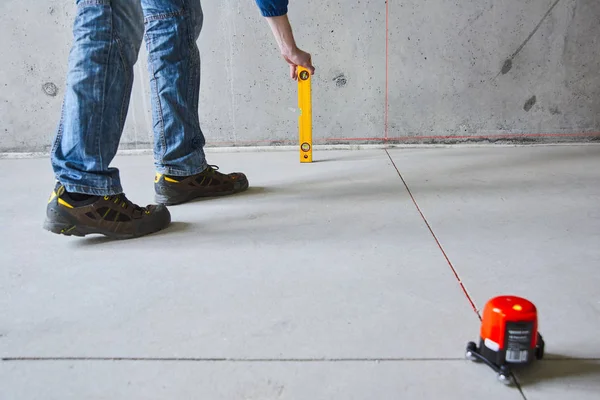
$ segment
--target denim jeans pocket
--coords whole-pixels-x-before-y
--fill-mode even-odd
[[[183,15],[185,12],[185,5],[183,0],[141,0],[146,22],[163,19],[167,19]]]

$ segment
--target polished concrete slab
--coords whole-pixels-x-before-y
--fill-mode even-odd
[[[533,365],[529,368],[518,373],[523,392],[527,399],[564,399],[569,398],[587,400],[597,399],[600,392],[600,360],[573,359],[559,358],[555,355],[551,355],[549,359]]]
[[[370,362],[296,363],[275,362],[269,363],[245,362],[235,363],[151,362],[136,361],[110,362],[83,361],[79,362],[59,361],[0,364],[0,379],[10,383],[12,398],[25,399],[65,400],[78,399],[142,399],[146,400],[171,399],[249,400],[280,399],[348,400],[377,399],[459,399],[476,398],[517,400],[521,398],[519,392],[488,379],[483,370],[469,367],[461,361]]]
[[[524,384],[526,398],[566,398],[568,389],[574,398],[589,398],[598,394],[600,347],[600,337],[597,333],[600,328],[600,266],[600,146],[586,146],[466,148],[416,150],[391,150],[390,154],[419,206],[477,307],[481,309],[489,298],[501,294],[512,294],[526,297],[534,302],[538,308],[541,332],[547,344],[547,357],[559,361],[547,362],[540,371],[540,375],[551,375],[552,384],[536,378],[536,373],[524,371],[523,380],[535,383],[533,389]],[[569,360],[589,357],[596,360]]]
[[[124,399],[209,398],[213,400],[246,399],[315,399],[319,400],[344,399],[396,399],[400,398],[445,399],[483,398],[488,399],[563,399],[571,393],[576,399],[591,400],[596,399],[600,385],[598,380],[600,361],[552,361],[536,364],[519,379],[525,396],[516,387],[508,387],[498,383],[487,368],[473,366],[460,360],[425,360],[386,361],[364,360],[332,361],[227,361],[111,360],[96,361],[86,360],[43,360],[45,361],[0,362],[0,381],[5,399],[45,399],[49,400],[80,399]]]
[[[400,398],[404,392],[410,398],[524,398],[519,389],[502,387],[488,368],[463,360],[464,345],[478,336],[479,319],[425,221],[429,224],[477,307],[494,294],[510,292],[530,297],[540,308],[542,328],[552,360],[542,366],[546,381],[525,373],[519,376],[526,398],[562,398],[567,387],[583,394],[596,387],[599,375],[595,360],[581,361],[581,357],[598,358],[598,327],[599,247],[600,147],[594,146],[415,149],[374,150],[317,152],[315,164],[300,165],[295,152],[238,153],[209,153],[209,160],[225,171],[242,170],[248,174],[252,187],[247,193],[227,198],[199,201],[171,208],[174,223],[165,231],[146,238],[117,242],[98,237],[81,239],[56,236],[41,230],[46,200],[53,186],[48,160],[0,160],[0,177],[11,189],[0,200],[3,251],[0,272],[0,366],[10,398],[39,398],[44,381],[52,380],[50,398],[104,398],[91,384],[96,375],[116,387],[106,398],[152,398],[185,396],[202,385],[202,398],[374,398]],[[121,156],[116,159],[128,198],[143,204],[152,202],[152,159],[147,156]],[[212,380],[192,382],[173,371]],[[155,376],[165,376],[164,393]],[[582,374],[569,374],[569,362]],[[39,361],[17,361],[13,358],[43,359]],[[409,194],[394,165],[410,189]]]
[[[214,160],[223,169],[245,169],[254,187],[248,194],[222,199],[196,202],[172,208],[174,225],[166,232],[140,240],[114,242],[101,239],[82,240],[54,236],[38,229],[50,178],[35,178],[36,194],[25,186],[33,185],[28,171],[44,169],[41,161],[6,161],[5,171],[24,171],[12,175],[22,194],[21,204],[31,210],[25,215],[27,229],[18,229],[25,221],[15,220],[11,227],[11,250],[8,254],[9,286],[6,319],[10,328],[0,344],[0,350],[24,356],[283,357],[458,357],[462,350],[456,347],[478,324],[462,293],[454,288],[454,277],[446,267],[442,256],[432,245],[431,238],[415,211],[384,151],[331,153],[330,161],[300,166],[294,153],[214,155]],[[125,186],[131,199],[152,200],[152,161],[146,157],[125,157],[115,163],[123,167]],[[10,199],[4,210],[15,207],[17,199]],[[417,346],[438,341],[439,346]]]
[[[479,308],[483,307],[486,300],[496,294],[512,293],[530,298],[539,308],[542,334],[545,330],[551,343],[548,352],[573,357],[600,357],[600,337],[597,333],[600,308],[600,197],[600,146],[561,147],[482,148],[475,151],[468,149],[391,151],[392,156],[418,203]]]

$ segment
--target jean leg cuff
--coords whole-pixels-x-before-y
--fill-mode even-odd
[[[88,186],[71,184],[67,183],[62,183],[65,188],[67,192],[78,193],[90,195],[101,196],[108,196],[117,195],[123,193],[123,190],[121,186],[114,186],[107,188],[95,188]]]
[[[198,174],[204,171],[209,165],[205,162],[199,166],[194,168],[190,167],[183,168],[171,167],[156,167],[156,171],[161,174],[165,175],[176,176],[190,176]]]

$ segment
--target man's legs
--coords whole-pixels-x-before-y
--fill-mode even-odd
[[[223,174],[207,164],[204,152],[205,138],[201,130],[198,115],[198,102],[200,83],[200,56],[196,42],[202,29],[203,15],[200,0],[141,0],[145,19],[146,29],[145,41],[148,51],[148,62],[152,95],[155,167],[158,172],[155,181],[156,199],[159,203],[170,205],[182,203],[198,197],[218,196],[232,194],[245,190],[248,186],[247,178],[242,173]]]
[[[196,43],[202,27],[203,15],[200,0],[141,0],[146,28],[145,40],[148,52],[148,65],[152,95],[155,166],[158,173],[177,176],[189,176],[202,172],[207,166],[203,149],[205,139],[200,127],[198,115],[198,103],[200,80],[200,57]]]
[[[102,234],[116,238],[128,238],[141,236],[161,230],[170,224],[170,212],[163,206],[139,207],[127,199],[122,191],[118,170],[109,166],[117,151],[127,113],[133,81],[133,67],[137,58],[143,35],[143,17],[139,0],[78,0],[73,32],[74,40],[69,59],[69,68],[61,118],[52,152],[51,160],[58,182],[47,205],[47,215],[44,228],[56,234],[83,236],[90,234]]]
[[[114,195],[122,192],[118,169],[108,167],[117,151],[128,109],[133,80],[133,67],[137,59],[144,31],[142,11],[138,0],[77,0],[77,12],[73,28],[74,40],[69,59],[69,68],[61,118],[52,152],[52,165],[58,181],[63,184],[68,192],[96,195]]]
[[[116,237],[132,237],[144,235],[164,228],[170,221],[170,214],[164,206],[141,208],[124,197],[117,168],[108,168],[117,151],[127,113],[133,81],[133,66],[137,59],[145,24],[153,98],[156,167],[158,172],[155,184],[158,200],[163,204],[176,204],[196,197],[232,194],[247,189],[247,177],[239,173],[224,175],[207,165],[203,152],[204,140],[198,121],[198,104],[200,64],[196,43],[202,24],[201,0],[78,0],[74,29],[74,42],[69,59],[69,70],[61,118],[52,152],[52,163],[58,183],[50,199],[47,209],[46,229],[56,233],[79,235],[98,233]]]

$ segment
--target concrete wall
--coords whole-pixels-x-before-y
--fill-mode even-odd
[[[386,137],[391,141],[459,140],[506,137],[539,138],[538,134],[573,134],[600,132],[600,0],[391,0],[387,10],[385,0],[291,1],[290,14],[299,44],[313,55],[317,70],[314,80],[314,139],[319,142],[380,142]],[[203,60],[200,117],[209,145],[295,143],[297,137],[296,86],[287,76],[287,67],[280,58],[268,28],[255,7],[254,0],[204,1],[205,25],[199,43]],[[1,0],[0,5],[0,151],[46,151],[53,136],[59,116],[74,9],[73,0]],[[129,148],[150,148],[152,141],[145,54],[142,50],[127,124],[121,146]]]

